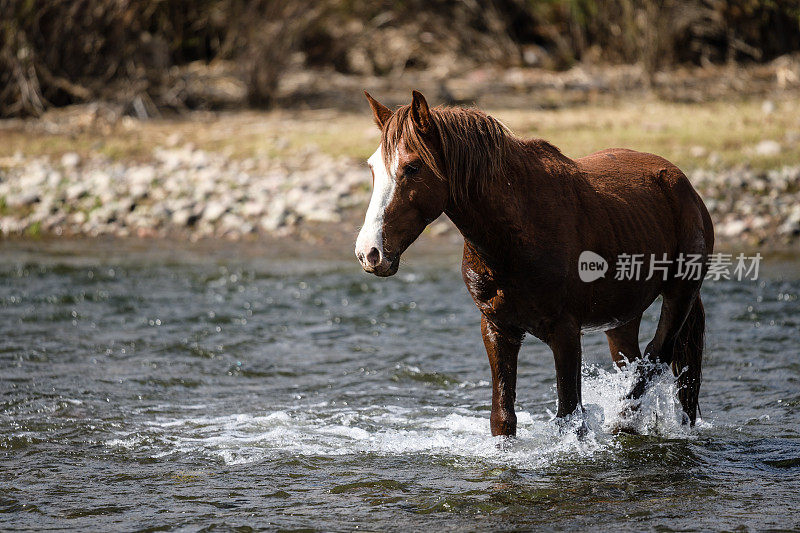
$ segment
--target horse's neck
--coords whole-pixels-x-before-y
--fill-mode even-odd
[[[459,230],[469,245],[487,259],[493,256],[499,258],[509,256],[509,251],[514,248],[519,237],[519,233],[523,227],[523,216],[527,202],[518,196],[518,190],[522,185],[504,177],[500,177],[482,193],[473,192],[458,202],[451,201],[445,213]]]
[[[477,204],[470,202],[471,206],[462,204],[457,208],[449,209],[444,212],[459,230],[467,243],[472,249],[488,260],[494,258],[498,259],[508,255],[508,251],[514,248],[515,228],[520,227],[515,223],[516,213],[506,205],[491,206],[486,204]]]
[[[507,175],[499,176],[491,180],[484,193],[471,192],[465,200],[457,202],[451,201],[445,213],[459,230],[469,245],[489,262],[506,263],[520,253],[530,251],[530,245],[537,241],[537,231],[551,227],[557,217],[562,217],[564,213],[554,206],[564,203],[563,207],[570,202],[570,179],[564,175],[573,172],[570,168],[559,165],[552,169],[546,161],[517,159],[515,163],[506,166]]]

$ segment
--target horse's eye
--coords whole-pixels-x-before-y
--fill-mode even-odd
[[[409,164],[404,167],[404,175],[408,177],[416,175],[419,171],[420,170],[419,166],[418,166],[414,164]]]

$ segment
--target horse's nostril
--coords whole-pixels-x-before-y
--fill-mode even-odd
[[[380,261],[380,253],[376,247],[372,247],[368,254],[367,253],[366,259],[367,263],[371,266],[377,265]]]

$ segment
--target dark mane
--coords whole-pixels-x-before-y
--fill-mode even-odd
[[[471,191],[482,195],[491,181],[509,173],[507,168],[512,157],[523,155],[541,163],[562,166],[569,161],[556,147],[541,139],[525,140],[518,138],[500,121],[476,109],[456,107],[438,107],[431,109],[431,115],[441,143],[442,155],[441,165],[436,159],[423,134],[418,131],[411,118],[411,105],[405,105],[396,110],[383,130],[382,138],[384,161],[388,170],[391,166],[391,160],[401,140],[412,150],[419,154],[424,163],[441,179],[450,183],[451,196],[456,200],[464,200]]]

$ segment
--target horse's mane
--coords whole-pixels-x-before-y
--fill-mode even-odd
[[[512,157],[523,155],[542,163],[560,166],[569,161],[556,147],[541,139],[525,140],[518,138],[500,121],[474,108],[450,107],[437,107],[430,110],[433,124],[438,133],[442,151],[441,166],[429,147],[430,142],[415,126],[411,116],[411,105],[404,105],[394,112],[382,133],[382,138],[384,162],[389,170],[398,145],[403,140],[408,148],[416,152],[437,177],[450,183],[451,196],[456,200],[465,200],[472,191],[482,196],[491,181],[506,175]]]

